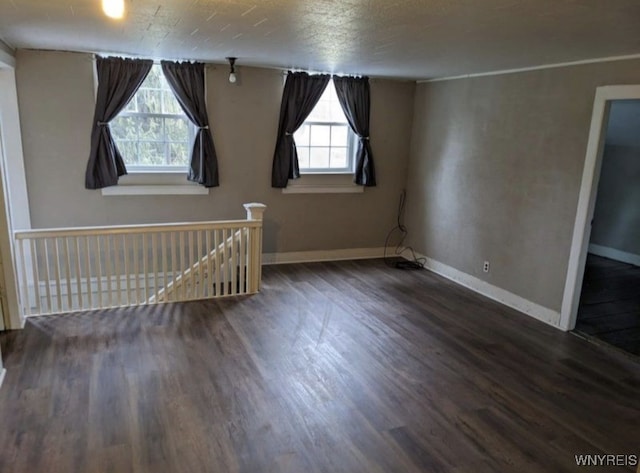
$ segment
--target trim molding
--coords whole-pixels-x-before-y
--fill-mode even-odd
[[[357,248],[355,249],[342,249],[330,250],[308,251],[295,252],[273,253],[263,253],[263,265],[280,264],[300,263],[313,262],[332,261],[362,259],[375,259],[384,257],[384,248]]]
[[[364,187],[352,184],[350,185],[325,185],[321,186],[317,185],[303,185],[293,186],[291,185],[282,189],[282,194],[330,194],[353,193],[360,193],[364,192]]]
[[[187,184],[185,185],[121,185],[103,188],[101,192],[103,196],[120,196],[143,195],[209,195],[209,189],[200,186]]]
[[[2,370],[0,372],[0,387],[1,389],[6,373],[6,368],[2,368]]]
[[[435,260],[422,255],[417,255],[425,259],[425,268],[439,275],[486,297],[527,315],[547,324],[559,330],[560,313],[535,303],[494,285]]]
[[[640,255],[622,251],[617,249],[603,246],[595,244],[589,244],[588,248],[588,252],[596,255],[637,266],[640,266]]]
[[[438,78],[418,80],[415,82],[420,83],[425,83],[445,81],[481,77],[508,74],[541,70],[590,64],[608,62],[640,59],[640,54],[631,54],[631,55],[604,57],[560,63],[548,64],[526,67],[510,69],[468,74]]]

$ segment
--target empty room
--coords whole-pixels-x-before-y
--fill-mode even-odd
[[[255,473],[517,472],[521,473],[640,472],[640,120],[640,3],[636,0],[423,0],[66,0],[0,0],[0,473],[204,472]]]

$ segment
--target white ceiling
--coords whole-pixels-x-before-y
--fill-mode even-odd
[[[228,56],[238,56],[238,65],[254,65],[379,76],[423,79],[605,57],[640,53],[640,0],[126,0],[127,16],[123,21],[110,20],[102,14],[100,0],[0,0],[0,38],[14,48],[34,48],[117,53],[155,58],[186,59],[221,62]]]

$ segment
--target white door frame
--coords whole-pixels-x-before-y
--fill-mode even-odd
[[[602,162],[602,158],[610,105],[611,100],[640,99],[640,85],[598,86],[596,92],[580,191],[571,247],[566,280],[561,311],[560,328],[567,331],[575,328],[587,254],[591,231],[591,221],[594,213],[597,190]]]

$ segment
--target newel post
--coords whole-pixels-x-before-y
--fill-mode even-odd
[[[247,213],[247,221],[259,222],[258,226],[249,230],[249,245],[250,251],[249,258],[248,273],[247,277],[248,281],[248,292],[252,293],[260,291],[262,268],[262,226],[263,216],[267,206],[260,203],[245,203],[244,207]]]
[[[247,212],[247,220],[251,220],[262,221],[263,219],[263,215],[267,207],[265,204],[259,203],[245,203],[243,205]]]

